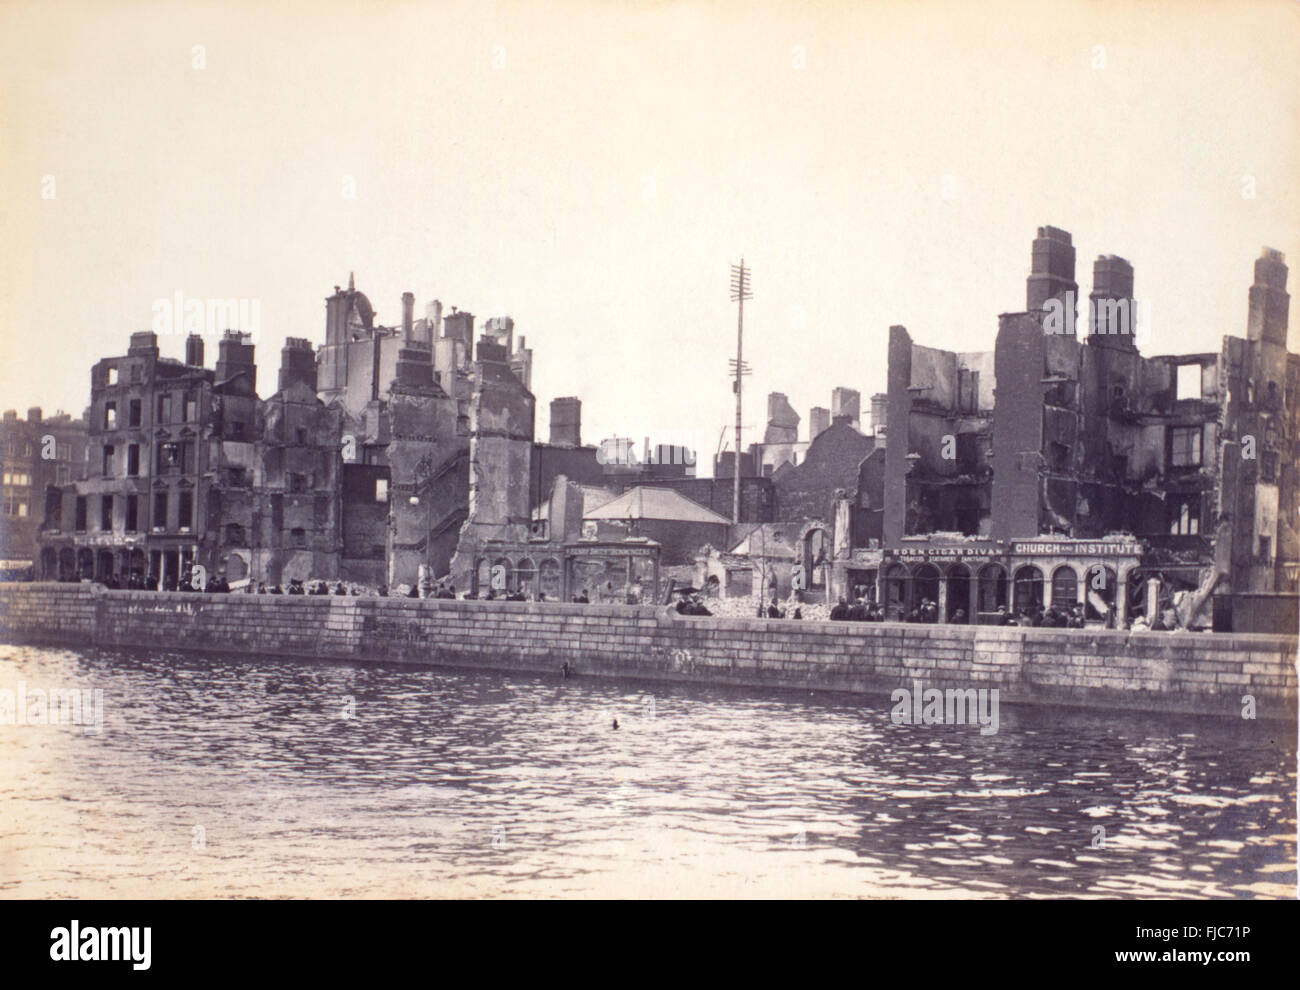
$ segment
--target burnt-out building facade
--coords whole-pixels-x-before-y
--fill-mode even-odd
[[[561,443],[554,458],[538,457],[534,450],[535,400],[530,390],[533,353],[509,316],[488,319],[475,343],[474,314],[432,301],[417,320],[412,292],[403,294],[401,325],[389,328],[377,323],[375,308],[350,278],[347,290],[339,288],[326,301],[326,341],[318,356],[317,394],[342,416],[342,571],[347,579],[394,588],[416,585],[423,566],[432,579],[448,579],[464,590],[473,583],[478,548],[490,540],[528,539],[533,501],[539,494],[534,474],[543,467],[569,471],[592,456],[578,443]],[[561,434],[577,433],[577,408],[570,429],[559,419]]]
[[[195,334],[186,339],[184,361],[161,356],[154,332],[132,333],[126,355],[101,359],[92,367],[88,431],[89,458],[85,478],[50,492],[42,519],[40,576],[49,579],[123,580],[155,575],[161,587],[177,587],[183,573],[198,561],[211,472],[211,444],[216,379],[214,369],[203,367],[203,339]],[[241,436],[252,441],[256,417],[250,406],[241,423]]]
[[[308,339],[288,338],[282,350],[276,392],[256,405],[255,442],[250,445],[225,439],[220,446],[221,462],[211,493],[211,514],[215,522],[208,535],[216,547],[215,560],[221,574],[230,582],[249,580],[270,585],[315,579],[338,579],[341,575],[342,546],[341,527],[341,413],[321,401],[315,393],[315,353]],[[222,418],[231,400],[222,398]],[[251,472],[245,465],[251,455]]]
[[[1296,594],[1300,586],[1300,489],[1300,356],[1287,350],[1289,295],[1286,290],[1287,268],[1282,253],[1267,249],[1255,263],[1254,282],[1250,290],[1246,339],[1225,336],[1217,367],[1220,400],[1219,419],[1223,448],[1218,465],[1218,526],[1216,533],[1217,568],[1230,576],[1233,591],[1239,595]]]
[[[1144,357],[1138,350],[1143,328],[1129,262],[1109,254],[1097,258],[1084,319],[1079,322],[1072,239],[1066,231],[1044,226],[1034,242],[1025,311],[1001,314],[993,352],[953,353],[916,345],[902,326],[890,330],[883,530],[886,569],[892,577],[881,590],[904,613],[920,598],[943,595],[949,616],[959,608],[967,619],[1055,604],[1080,604],[1097,618],[1161,611],[1179,591],[1179,617],[1185,624],[1209,622],[1211,595],[1226,616],[1232,597],[1247,593],[1294,593],[1297,552],[1295,526],[1296,356],[1286,352],[1286,267],[1280,253],[1266,249],[1255,268],[1245,339],[1226,336],[1220,352]],[[951,576],[962,578],[962,591],[948,595]]]
[[[279,391],[265,402],[258,398],[254,347],[246,335],[227,331],[219,341],[216,367],[205,367],[203,337],[189,335],[183,360],[161,357],[155,333],[133,333],[127,355],[102,359],[92,368],[86,477],[50,490],[42,517],[39,575],[47,579],[90,579],[176,588],[202,565],[203,577],[219,574],[237,586],[248,580],[274,582],[338,575],[338,421],[316,397],[310,378],[315,361],[308,342],[290,340],[283,353]]]
[[[444,320],[441,301],[432,301],[419,321],[414,317],[414,294],[407,292],[401,299],[401,325],[390,327],[377,323],[375,308],[350,276],[348,289],[338,287],[326,301],[326,335],[316,359],[316,395],[340,416],[341,577],[373,586],[414,585],[421,564],[445,575],[467,512],[469,476],[469,403],[472,375],[472,314],[454,312]]]

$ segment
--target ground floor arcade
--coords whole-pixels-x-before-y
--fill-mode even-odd
[[[1081,607],[1088,622],[1123,625],[1127,620],[1133,598],[1130,592],[1131,579],[1140,561],[1142,547],[1134,542],[1057,540],[1021,541],[977,546],[916,545],[884,551],[874,591],[889,620],[904,620],[928,601],[936,605],[939,622],[997,624],[1008,614],[1018,615],[1052,607],[1068,610]]]

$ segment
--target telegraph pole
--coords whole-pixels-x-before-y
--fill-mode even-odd
[[[731,363],[734,374],[733,389],[736,397],[735,452],[733,464],[734,483],[733,498],[733,522],[739,523],[741,511],[741,443],[742,421],[742,379],[751,372],[743,358],[743,302],[753,297],[750,288],[750,272],[746,267],[742,258],[740,264],[731,266],[731,301],[738,302],[737,356]]]

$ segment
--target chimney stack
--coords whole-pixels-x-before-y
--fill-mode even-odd
[[[489,318],[484,325],[484,335],[489,336],[497,343],[503,347],[508,355],[514,352],[513,339],[513,332],[514,326],[512,317],[507,316]]]
[[[403,340],[406,345],[411,344],[413,337],[413,317],[415,297],[413,293],[408,291],[402,294],[402,324]]]
[[[185,365],[193,367],[204,367],[204,342],[202,336],[198,334],[192,333],[187,336],[185,350]]]
[[[215,379],[217,383],[229,380],[237,374],[243,372],[249,376],[251,389],[256,392],[256,367],[254,359],[254,345],[246,341],[251,339],[249,334],[237,331],[226,330],[219,342],[219,350],[215,373]]]
[[[461,341],[467,356],[471,354],[473,347],[474,315],[472,313],[459,311],[453,306],[452,311],[444,317],[442,323],[445,337]]]
[[[159,355],[157,336],[153,331],[131,333],[128,351],[128,356],[138,356],[151,358],[156,360]]]
[[[1125,259],[1113,256],[1098,256],[1094,264],[1093,285],[1089,300],[1089,314],[1090,326],[1088,343],[1115,347],[1130,350],[1136,350],[1136,305],[1133,299],[1134,272],[1131,264]]]
[[[38,406],[36,407],[30,407],[27,412],[27,418],[28,422],[34,424],[42,422],[42,408]]]
[[[560,446],[581,446],[581,400],[576,397],[562,397],[552,400],[550,407],[550,444]]]
[[[310,340],[303,338],[287,338],[281,352],[281,361],[277,383],[278,389],[282,391],[295,381],[305,383],[312,391],[316,391],[317,375],[315,354]]]
[[[872,430],[877,437],[882,437],[886,436],[888,399],[888,393],[875,393],[871,399],[871,408]]]
[[[1265,247],[1254,265],[1254,282],[1249,291],[1249,301],[1247,339],[1265,341],[1285,349],[1287,343],[1289,311],[1289,295],[1286,290],[1288,270],[1283,253],[1274,249]]]
[[[1032,248],[1031,273],[1027,281],[1027,310],[1043,310],[1048,299],[1057,298],[1068,308],[1067,293],[1072,294],[1070,298],[1077,298],[1078,285],[1075,281],[1075,249],[1072,244],[1072,237],[1068,232],[1051,226],[1039,227]],[[1067,312],[1067,317],[1074,315]]]
[[[860,419],[860,395],[858,391],[842,387],[838,387],[832,390],[832,399],[831,414],[833,422],[845,421],[856,429],[858,428]]]
[[[810,412],[810,422],[809,441],[815,440],[819,434],[823,432],[829,427],[831,422],[830,411],[824,407],[813,407]]]
[[[428,341],[431,348],[434,341],[440,338],[442,323],[442,303],[436,299],[426,306],[426,320],[428,331]]]

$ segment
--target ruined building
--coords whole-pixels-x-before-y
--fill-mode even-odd
[[[314,395],[314,357],[307,342],[290,340],[284,350],[278,393],[263,403],[257,396],[254,348],[245,335],[228,332],[221,338],[215,368],[204,366],[204,339],[194,333],[186,339],[184,360],[161,357],[155,333],[133,333],[126,355],[102,359],[92,368],[88,468],[85,478],[49,491],[43,515],[39,575],[46,579],[155,580],[160,588],[173,589],[190,576],[196,564],[237,584],[249,580],[276,583],[298,577],[337,577],[339,561],[338,421]]]
[[[532,351],[514,338],[514,322],[508,317],[488,319],[475,349],[473,314],[453,309],[445,315],[440,300],[429,303],[421,320],[414,317],[414,294],[403,294],[401,326],[385,327],[376,323],[374,307],[350,278],[347,290],[337,288],[327,300],[326,341],[318,357],[317,394],[343,414],[343,570],[353,580],[392,586],[415,583],[422,563],[438,578],[449,576],[462,587],[468,586],[473,563],[454,562],[463,539],[471,545],[530,524],[530,466],[534,427],[534,399],[530,391]]]
[[[1138,351],[1141,321],[1134,295],[1134,271],[1126,260],[1108,254],[1097,258],[1081,336],[1077,331],[1075,249],[1068,232],[1043,226],[1034,240],[1025,311],[1001,314],[993,352],[948,352],[915,344],[903,326],[890,329],[887,418],[892,427],[885,457],[882,594],[894,610],[906,613],[920,597],[943,601],[947,614],[986,619],[1001,606],[1016,611],[1052,604],[1080,604],[1094,617],[1152,612],[1180,590],[1200,609],[1215,594],[1221,628],[1256,608],[1245,593],[1295,593],[1297,572],[1295,445],[1297,437],[1297,356],[1286,351],[1287,312],[1286,267],[1280,254],[1267,249],[1256,263],[1245,338],[1226,336],[1219,352],[1147,358]]]

